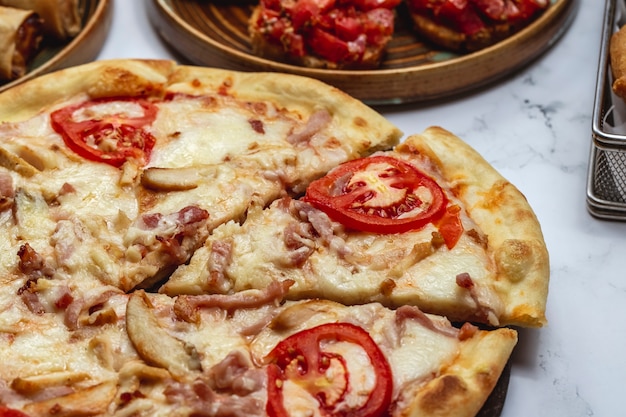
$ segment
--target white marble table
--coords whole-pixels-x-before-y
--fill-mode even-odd
[[[551,257],[551,281],[547,315],[549,326],[536,330],[521,330],[519,344],[514,353],[509,392],[502,415],[506,417],[536,417],[625,416],[626,376],[626,303],[626,223],[597,220],[588,214],[585,199],[592,113],[604,4],[604,0],[581,0],[580,9],[570,29],[554,47],[525,69],[496,84],[471,95],[435,104],[406,106],[380,109],[407,134],[420,132],[429,125],[440,125],[465,139],[526,195],[541,222]],[[145,8],[148,2],[141,0],[117,0],[110,34],[98,59],[119,58],[175,58],[154,32],[146,15]]]

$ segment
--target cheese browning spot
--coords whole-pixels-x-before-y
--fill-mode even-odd
[[[421,399],[421,403],[423,410],[427,411],[429,415],[437,415],[439,410],[450,409],[460,409],[451,404],[463,402],[463,396],[467,393],[468,389],[466,385],[456,375],[443,375],[429,383]]]
[[[508,280],[515,282],[519,281],[526,276],[533,265],[533,250],[531,246],[524,241],[513,239],[509,239],[504,242],[495,253],[495,258],[499,272],[506,276]]]
[[[353,120],[355,126],[357,126],[361,128],[365,127],[368,125],[367,120],[366,120],[361,117],[355,117]]]

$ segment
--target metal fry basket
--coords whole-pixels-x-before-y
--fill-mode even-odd
[[[614,220],[626,220],[626,102],[613,94],[611,87],[613,81],[610,69],[609,48],[609,42],[612,35],[617,29],[626,23],[626,5],[625,0],[607,0],[606,2],[594,105],[592,128],[592,144],[590,154],[587,189],[587,206],[590,213],[599,218]]]

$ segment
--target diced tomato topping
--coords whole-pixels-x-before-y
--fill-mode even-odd
[[[448,25],[460,32],[471,35],[493,23],[516,23],[530,20],[549,6],[549,0],[408,0],[408,7],[414,12],[425,14],[437,21]]]
[[[394,14],[392,10],[401,0],[363,0],[357,1],[335,0],[263,0],[261,16],[256,23],[268,40],[283,47],[284,51],[293,56],[302,56],[306,54],[312,54],[333,62],[360,62],[368,45],[377,48],[383,46],[390,39],[394,29]]]

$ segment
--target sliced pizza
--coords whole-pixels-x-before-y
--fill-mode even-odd
[[[394,311],[376,303],[349,307],[322,299],[280,303],[287,286],[273,285],[263,290],[251,290],[233,295],[167,296],[136,291],[131,295],[115,294],[106,299],[98,296],[99,304],[85,303],[76,326],[69,326],[67,320],[72,306],[48,312],[37,323],[50,322],[40,332],[12,332],[11,343],[0,345],[5,364],[0,371],[1,380],[7,383],[0,388],[1,403],[15,412],[19,410],[29,416],[58,415],[164,416],[169,415],[244,415],[281,417],[289,415],[343,413],[358,415],[440,415],[473,416],[478,412],[496,384],[517,341],[517,334],[513,329],[481,330],[469,324],[454,328],[446,318],[425,314],[415,307],[404,307]]]
[[[302,199],[282,198],[266,209],[251,210],[243,224],[231,222],[215,229],[205,246],[196,251],[189,264],[181,265],[160,291],[170,294],[232,293],[252,288],[264,288],[274,282],[293,280],[287,296],[291,299],[320,298],[351,304],[379,302],[389,306],[415,305],[427,312],[446,316],[452,320],[481,322],[492,325],[540,326],[544,324],[549,274],[548,256],[539,223],[523,195],[470,147],[448,131],[433,126],[419,135],[412,136],[394,149],[343,164],[310,185]]]
[[[138,287],[148,287],[163,279],[203,244],[212,229],[226,221],[242,219],[251,203],[264,205],[286,193],[298,194],[312,181],[340,163],[394,145],[401,135],[398,129],[364,104],[325,84],[301,77],[253,73],[239,73],[207,68],[178,66],[168,61],[119,60],[97,62],[51,74],[7,91],[0,99],[0,174],[2,189],[1,215],[5,218],[2,263],[3,270],[16,270],[21,246],[28,245],[60,276],[81,280],[96,279],[125,291]]]

